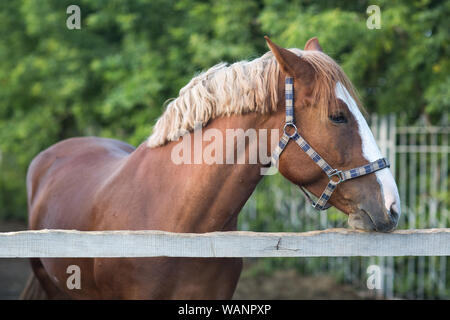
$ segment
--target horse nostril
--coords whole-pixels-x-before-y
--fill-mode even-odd
[[[391,219],[396,222],[398,220],[399,216],[399,211],[396,205],[396,203],[393,203],[390,207],[390,208],[389,212],[390,210]]]

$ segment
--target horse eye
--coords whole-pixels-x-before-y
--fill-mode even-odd
[[[339,124],[343,123],[347,123],[347,118],[341,113],[334,115],[330,115],[329,118],[333,123]]]

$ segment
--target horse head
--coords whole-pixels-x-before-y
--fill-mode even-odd
[[[358,229],[386,232],[393,230],[397,225],[400,214],[400,201],[397,187],[391,172],[383,162],[381,152],[367,123],[359,108],[360,104],[352,85],[340,67],[324,53],[316,37],[307,42],[304,50],[281,48],[266,37],[267,42],[280,68],[281,83],[287,78],[285,98],[280,100],[281,107],[286,108],[286,117],[285,135],[296,143],[281,140],[280,144],[278,166],[280,173],[289,180],[319,197],[323,193],[325,201],[347,214],[349,225]],[[289,113],[288,104],[293,106],[292,123]],[[330,182],[333,190],[327,195],[323,190],[329,189]]]

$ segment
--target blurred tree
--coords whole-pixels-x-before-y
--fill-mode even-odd
[[[257,57],[267,51],[262,35],[268,34],[282,46],[302,48],[308,37],[317,36],[326,52],[341,64],[360,92],[368,110],[380,112],[406,112],[411,120],[425,112],[432,120],[440,117],[450,106],[449,28],[446,20],[450,12],[450,2],[425,0],[411,1],[344,1],[337,6],[333,1],[232,0],[228,1],[174,0],[127,0],[89,1],[48,0],[44,1],[23,0],[19,1],[1,1],[0,7],[0,217],[26,217],[25,175],[28,164],[38,152],[58,141],[73,136],[96,135],[121,139],[137,146],[149,135],[152,123],[162,111],[164,100],[177,95],[178,90],[197,72],[223,60],[230,62]],[[66,8],[75,2],[81,9],[81,30],[68,30],[66,26]],[[378,4],[381,9],[381,29],[368,30],[366,26],[368,4]]]

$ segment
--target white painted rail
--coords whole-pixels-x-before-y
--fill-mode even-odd
[[[217,232],[200,234],[188,233],[174,233],[159,231],[101,231],[46,230],[0,233],[0,258],[61,257],[150,257],[160,256],[181,257],[297,257],[338,256],[450,256],[450,228],[439,229],[401,230],[390,233],[375,233],[344,229],[331,229],[300,233],[261,233],[237,231],[233,232]]]

